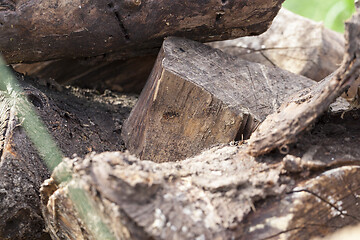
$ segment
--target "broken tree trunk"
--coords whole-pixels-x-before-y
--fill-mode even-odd
[[[336,72],[314,86],[308,89],[302,91],[296,94],[281,106],[277,112],[267,117],[265,121],[261,123],[258,129],[254,132],[249,140],[249,145],[248,152],[254,156],[266,153],[276,148],[287,149],[287,144],[294,142],[299,134],[303,131],[328,109],[329,105],[339,96],[353,85],[360,76],[360,26],[360,13],[358,12],[345,24],[346,28],[345,36],[346,42],[346,52],[341,66]]]
[[[314,132],[300,138],[297,149],[292,150],[284,157],[278,153],[258,158],[246,155],[244,146],[224,146],[213,148],[196,157],[178,162],[156,163],[149,161],[141,161],[133,156],[118,152],[88,155],[84,158],[67,159],[62,163],[72,175],[71,179],[59,185],[58,176],[63,174],[62,168],[56,169],[51,179],[46,181],[41,190],[43,212],[47,224],[47,228],[53,239],[96,239],[93,233],[99,229],[93,227],[95,223],[101,222],[107,226],[115,239],[250,239],[254,240],[267,239],[293,239],[308,240],[315,236],[323,236],[347,225],[357,224],[360,217],[359,200],[360,190],[360,170],[358,157],[360,153],[357,141],[351,141],[360,137],[360,129],[358,123],[359,111],[348,113],[344,120],[340,118],[341,113],[334,115],[327,115],[315,126]],[[98,207],[96,214],[88,211],[85,215],[83,210],[75,207],[69,196],[75,190],[88,196],[91,202],[82,204],[86,206],[91,205]],[[343,141],[349,137],[347,145],[352,149],[346,157],[341,151],[345,151]]]
[[[170,37],[165,40],[149,79],[139,98],[138,102],[124,125],[122,135],[129,151],[143,159],[159,162],[164,160],[171,161],[180,160],[192,156],[213,145],[248,138],[259,122],[263,121],[267,115],[276,110],[288,95],[315,83],[311,80],[288,72],[275,67],[268,67],[229,56],[220,51],[200,43],[185,39]]]
[[[51,175],[44,161],[48,160],[39,155],[34,143],[28,138],[28,128],[25,132],[23,114],[19,112],[18,103],[9,98],[9,94],[1,88],[0,95],[0,199],[0,239],[50,239],[49,235],[44,231],[44,222],[41,214],[39,192],[41,183]],[[31,102],[65,156],[71,157],[75,154],[82,156],[92,151],[111,151],[124,149],[120,136],[122,122],[128,115],[135,100],[125,102],[120,96],[109,94],[100,96],[94,93],[78,90],[65,89],[61,92],[53,91],[49,89],[40,87],[42,91],[24,82],[18,74],[18,79],[21,83],[26,98]],[[39,126],[33,126],[31,130],[37,133]],[[50,148],[49,144],[43,148]]]
[[[160,47],[164,37],[173,35],[178,36],[189,37],[199,41],[212,41],[262,33],[267,29],[280,8],[283,0],[259,0],[255,1],[235,0],[188,1],[178,0],[143,1],[135,0],[106,1],[102,0],[67,1],[51,0],[47,1],[37,0],[27,0],[11,1],[0,2],[0,28],[1,32],[0,43],[0,50],[5,57],[8,63],[41,61],[62,58],[83,57],[96,56],[111,53],[120,58],[153,53]]]
[[[322,23],[318,23],[295,14],[282,8],[267,32],[259,36],[238,38],[238,39],[209,43],[210,46],[218,48],[227,53],[244,59],[249,61],[261,63],[270,66],[277,66],[297,74],[305,76],[318,82],[335,71],[341,63],[344,53],[345,40],[342,34],[333,31],[325,28]]]

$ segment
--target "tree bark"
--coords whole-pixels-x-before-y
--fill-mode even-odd
[[[62,163],[72,174],[72,178],[60,185],[56,179],[63,173],[60,167],[55,171],[51,179],[44,184],[41,191],[43,210],[48,229],[53,239],[96,239],[95,229],[87,226],[86,222],[92,226],[91,221],[102,222],[110,228],[114,239],[290,239],[310,239],[315,236],[323,236],[345,226],[356,224],[360,216],[359,205],[360,164],[357,157],[360,152],[356,141],[351,140],[360,138],[360,131],[357,123],[360,111],[349,112],[342,121],[341,113],[325,115],[312,132],[300,138],[296,147],[290,148],[287,156],[276,153],[256,158],[246,154],[246,146],[221,146],[213,148],[193,158],[178,162],[156,163],[149,161],[142,161],[126,153],[114,152],[88,156],[84,158],[67,159]],[[85,216],[85,220],[80,218],[79,211],[68,197],[74,188],[83,192],[99,210],[98,214]],[[345,150],[343,143],[344,139],[350,139]],[[350,153],[345,157],[344,152]]]
[[[170,37],[165,40],[147,84],[140,95],[138,103],[124,125],[122,134],[128,150],[142,159],[150,160],[158,162],[163,160],[172,161],[181,160],[199,153],[204,149],[220,143],[227,143],[234,140],[247,139],[260,122],[264,120],[266,116],[274,111],[291,94],[315,83],[311,80],[274,67],[269,67],[235,58],[200,43],[185,39]]]
[[[0,239],[50,239],[49,235],[43,231],[45,226],[40,209],[39,189],[42,182],[50,176],[50,172],[44,158],[37,151],[24,128],[22,116],[16,107],[14,102],[9,99],[9,94],[2,90],[0,94],[0,215]],[[74,155],[83,156],[92,151],[111,151],[124,149],[120,136],[122,122],[128,115],[135,99],[125,101],[124,96],[119,96],[110,93],[100,96],[94,93],[73,89],[64,89],[60,92],[39,86],[36,88],[24,82],[19,74],[18,78],[24,90],[24,94],[31,102],[65,156],[69,157]],[[37,131],[39,126],[34,126],[32,131]]]
[[[267,29],[280,8],[283,0],[277,0],[237,1],[233,0],[221,1],[217,0],[203,1],[175,1],[171,0],[153,1],[125,0],[118,1],[90,0],[81,1],[39,0],[26,0],[12,1],[2,2],[0,10],[0,27],[1,31],[0,48],[8,63],[41,61],[62,58],[98,56],[110,53],[120,58],[153,53],[160,47],[164,37],[173,35],[192,38],[199,41],[212,41],[262,33]]]
[[[249,61],[261,63],[268,66],[276,66],[292,72],[296,74],[302,75],[314,80],[319,81],[335,71],[341,63],[344,53],[345,41],[343,35],[335,32],[324,27],[322,23],[318,23],[295,14],[285,9],[281,9],[279,13],[274,20],[269,30],[259,36],[238,38],[238,39],[209,43],[210,46],[218,48],[227,53],[244,59]]]

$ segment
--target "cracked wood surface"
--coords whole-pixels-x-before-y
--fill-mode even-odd
[[[286,148],[286,145],[295,141],[298,134],[303,131],[328,109],[329,105],[336,100],[339,96],[353,85],[359,77],[360,73],[360,63],[359,56],[360,42],[359,33],[360,15],[358,11],[345,25],[346,27],[345,37],[346,41],[346,50],[341,67],[333,74],[329,76],[314,86],[300,92],[296,94],[281,106],[277,112],[268,116],[265,120],[252,135],[249,140],[248,152],[253,155],[260,155],[271,151],[276,148]]]
[[[265,33],[258,36],[248,37],[244,37],[236,39],[209,43],[210,46],[218,48],[227,53],[244,59],[253,62],[257,62],[269,66],[277,66],[281,68],[307,77],[316,81],[319,81],[335,71],[341,63],[344,53],[345,41],[343,35],[326,28],[322,24],[297,15],[285,9],[281,9],[275,18],[270,28]]]
[[[234,140],[247,139],[258,123],[264,120],[266,116],[276,110],[286,98],[297,91],[313,85],[314,81],[274,67],[268,67],[236,58],[198,42],[182,38],[169,37],[164,42],[150,77],[140,96],[137,104],[124,124],[122,135],[128,150],[142,159],[156,161],[170,161],[181,160],[199,153],[204,149],[220,143],[227,143]]]
[[[236,0],[185,1],[173,0],[150,1],[126,0],[115,1],[95,0],[76,0],[72,1],[54,0],[20,0],[16,1],[2,1],[0,8],[0,50],[5,57],[8,63],[41,61],[62,58],[99,56],[110,53],[118,58],[155,53],[160,47],[164,37],[169,36],[189,37],[199,41],[212,41],[259,34],[267,29],[280,8],[283,0],[258,0],[254,1]]]
[[[155,163],[150,161],[141,161],[127,153],[113,152],[89,155],[84,158],[67,159],[62,163],[72,172],[72,179],[59,185],[55,179],[62,174],[61,167],[54,171],[53,177],[46,181],[41,190],[43,213],[46,218],[47,228],[54,239],[94,239],[90,230],[79,218],[78,212],[69,200],[69,189],[74,188],[81,189],[87,193],[101,212],[100,217],[110,228],[117,239],[255,239],[295,239],[306,240],[316,236],[324,236],[346,226],[357,224],[360,218],[359,201],[360,151],[357,147],[357,140],[360,136],[360,129],[357,123],[360,113],[357,109],[348,113],[341,120],[341,113],[326,114],[317,124],[312,132],[302,136],[295,147],[290,148],[286,156],[276,153],[260,157],[253,157],[245,153],[246,146],[221,146],[210,149],[195,157],[178,162]],[[347,144],[352,151],[344,150],[343,141],[347,138],[351,139]],[[343,151],[349,152],[345,157]]]
[[[93,92],[89,92],[73,89],[64,89],[60,92],[39,86],[35,87],[23,81],[22,76],[17,75],[25,95],[32,104],[61,149],[65,156],[71,157],[74,153],[82,156],[92,151],[99,151],[118,150],[124,147],[119,137],[122,123],[129,113],[135,99],[129,97],[126,101],[124,96],[113,95],[109,92],[105,95],[99,96]],[[31,142],[22,124],[22,119],[18,110],[15,106],[16,102],[10,99],[6,92],[0,91],[0,194],[0,239],[50,239],[49,235],[44,232],[44,222],[41,214],[39,192],[41,183],[50,176],[50,172]],[[37,125],[31,130],[37,132]]]

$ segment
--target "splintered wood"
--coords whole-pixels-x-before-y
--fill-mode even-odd
[[[353,84],[358,78],[360,74],[360,37],[360,14],[356,13],[346,24],[346,31],[345,35],[346,43],[346,52],[341,67],[332,75],[326,78],[316,85],[293,96],[289,101],[285,102],[277,112],[268,116],[265,120],[253,134],[249,140],[248,152],[254,156],[266,153],[276,148],[288,149],[286,145],[295,141],[297,136],[318,118],[322,114],[327,110],[330,104]]]
[[[313,84],[312,80],[287,72],[275,67],[268,67],[229,56],[220,51],[200,43],[185,39],[170,37],[165,40],[152,72],[137,104],[132,111],[123,128],[122,134],[128,150],[141,158],[158,162],[180,160],[192,156],[213,145],[248,138],[259,122],[264,120],[266,116],[278,108],[285,98],[298,91]]]

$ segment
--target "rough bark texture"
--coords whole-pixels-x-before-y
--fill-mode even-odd
[[[43,231],[44,225],[40,209],[39,189],[42,182],[49,177],[50,173],[28,137],[22,125],[22,121],[14,104],[8,97],[5,92],[0,91],[0,193],[0,239],[49,239],[49,235]],[[93,92],[65,89],[61,92],[54,91],[40,87],[42,91],[26,83],[18,76],[24,89],[24,93],[31,102],[44,122],[65,156],[69,157],[75,154],[82,156],[92,151],[99,151],[99,152],[123,149],[123,145],[119,137],[123,120],[128,116],[129,110],[135,102],[135,98],[131,101],[126,102],[124,97],[113,95],[109,92],[101,97]]]
[[[209,150],[196,157],[179,162],[156,163],[149,161],[142,161],[128,154],[118,152],[88,155],[84,158],[67,159],[63,164],[72,172],[72,179],[59,185],[56,180],[62,173],[61,168],[57,169],[49,180],[42,187],[43,212],[50,233],[54,239],[95,239],[91,228],[87,227],[79,216],[79,212],[69,199],[70,189],[80,189],[90,196],[92,203],[98,207],[100,213],[94,220],[102,219],[112,231],[116,239],[285,239],[309,239],[315,236],[323,236],[347,225],[356,224],[360,218],[359,203],[359,178],[360,174],[359,159],[360,153],[356,139],[360,138],[360,129],[358,123],[360,111],[353,111],[345,115],[345,119],[341,120],[341,113],[325,115],[313,130],[300,138],[296,148],[291,148],[288,155],[273,154],[256,158],[250,156],[245,153],[245,146],[221,146]],[[353,150],[346,156],[343,141],[348,138],[347,146]]]
[[[151,160],[159,162],[165,160],[170,161],[181,160],[199,153],[204,149],[216,144],[229,142],[237,139],[247,139],[258,124],[262,120],[282,103],[286,97],[299,90],[312,85],[314,81],[290,73],[274,67],[269,67],[235,58],[203,44],[186,39],[170,37],[165,40],[151,75],[139,99],[138,103],[125,123],[123,131],[123,137],[129,151],[143,159]]]
[[[77,86],[82,88],[95,89],[99,91],[104,91],[108,89],[119,92],[134,93],[139,94],[144,86],[148,77],[150,74],[156,59],[156,55],[152,55],[122,60],[117,60],[113,61],[107,58],[83,59],[65,59],[42,62],[30,64],[16,64],[13,66],[16,71],[38,78],[41,80],[48,79],[53,79],[60,84]]]
[[[343,60],[342,66],[338,69],[336,73],[328,77],[316,85],[295,95],[288,101],[284,103],[277,113],[270,115],[266,119],[252,135],[249,141],[249,146],[248,150],[251,155],[258,155],[266,153],[276,148],[286,148],[286,144],[288,144],[295,141],[298,134],[304,130],[328,109],[329,105],[358,79],[360,74],[360,40],[359,36],[360,26],[360,13],[356,13],[346,24],[346,31],[345,36],[346,42],[346,53]]]
[[[345,42],[344,38],[341,34],[325,28],[322,23],[318,23],[297,15],[285,9],[281,9],[278,15],[277,15],[268,31],[259,36],[238,38],[238,39],[209,43],[210,46],[218,48],[227,53],[232,55],[237,56],[249,61],[261,63],[270,66],[277,66],[297,74],[302,75],[314,80],[319,81],[326,77],[337,69],[343,59]]]
[[[112,52],[119,57],[125,57],[144,54],[155,51],[160,47],[164,37],[173,35],[192,38],[199,41],[212,41],[262,33],[267,29],[280,8],[283,0],[258,0],[254,1],[236,0],[218,0],[200,1],[166,0],[156,1],[122,0],[118,1],[108,0],[78,0],[72,1],[50,0],[24,0],[12,1],[8,0],[1,3],[0,14],[0,49],[8,63],[42,61],[51,59],[96,56]]]

